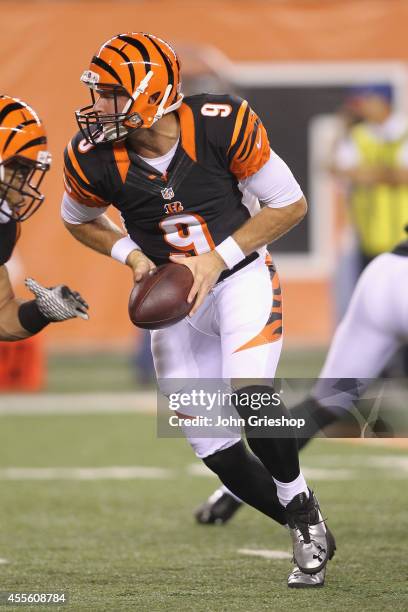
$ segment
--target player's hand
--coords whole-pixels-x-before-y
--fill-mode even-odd
[[[147,257],[139,250],[133,250],[127,258],[126,263],[133,271],[134,279],[135,282],[140,282],[144,277],[152,272],[156,269],[156,265]]]
[[[222,271],[226,269],[225,263],[216,250],[196,256],[188,257],[176,256],[170,256],[170,260],[174,263],[182,264],[188,267],[192,272],[194,279],[193,285],[187,299],[188,303],[192,303],[195,300],[194,306],[190,312],[190,316],[195,314],[203,302],[205,298],[218,279]]]
[[[63,321],[72,318],[79,317],[83,319],[89,319],[88,310],[89,306],[78,292],[73,291],[65,285],[59,285],[55,287],[48,288],[44,287],[31,278],[27,278],[24,283],[30,291],[36,296],[36,301],[38,309],[46,319],[52,322]]]

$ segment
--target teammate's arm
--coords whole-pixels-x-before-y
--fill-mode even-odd
[[[26,286],[36,295],[34,300],[26,301],[16,298],[10,282],[6,266],[1,264],[0,269],[0,341],[14,341],[26,338],[36,334],[51,322],[63,321],[72,318],[79,317],[88,320],[88,306],[79,293],[72,291],[65,285],[49,288],[44,287],[32,279],[26,279]]]
[[[6,268],[3,264],[0,268],[0,340],[5,341],[11,341],[25,338],[31,335],[29,331],[23,328],[20,322],[18,315],[19,307],[21,302],[15,298]]]

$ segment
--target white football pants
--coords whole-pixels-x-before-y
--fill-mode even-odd
[[[241,379],[274,379],[282,347],[282,314],[281,293],[277,273],[269,269],[262,259],[257,259],[215,286],[211,291],[197,313],[192,317],[188,317],[172,327],[152,332],[152,350],[157,378],[164,394],[163,383],[165,379],[195,380],[208,379],[220,380]],[[196,438],[197,428],[183,424],[183,431],[198,457],[203,458],[235,444],[240,438],[237,434],[233,435],[226,429],[224,437],[218,425],[215,437]]]
[[[406,343],[408,336],[408,257],[386,253],[375,258],[362,273],[357,284],[345,316],[336,331],[323,367],[312,394],[322,404],[331,405],[331,400],[326,401],[328,384],[323,379],[338,379],[347,378],[372,379],[378,376],[392,356],[402,344]]]

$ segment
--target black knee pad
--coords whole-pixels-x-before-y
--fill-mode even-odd
[[[240,441],[230,447],[219,451],[207,457],[203,458],[203,461],[209,469],[218,475],[236,472],[241,462],[246,460],[247,451],[243,442]]]

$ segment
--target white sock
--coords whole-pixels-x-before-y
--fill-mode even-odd
[[[281,482],[274,478],[273,479],[276,485],[277,489],[277,495],[280,503],[285,507],[288,505],[295,496],[302,492],[306,493],[307,497],[309,496],[308,488],[304,477],[301,471],[299,475],[296,479],[291,482],[287,483]]]
[[[219,490],[222,490],[223,493],[227,493],[228,494],[234,499],[238,502],[243,503],[242,500],[233,493],[224,485],[222,485]]]

